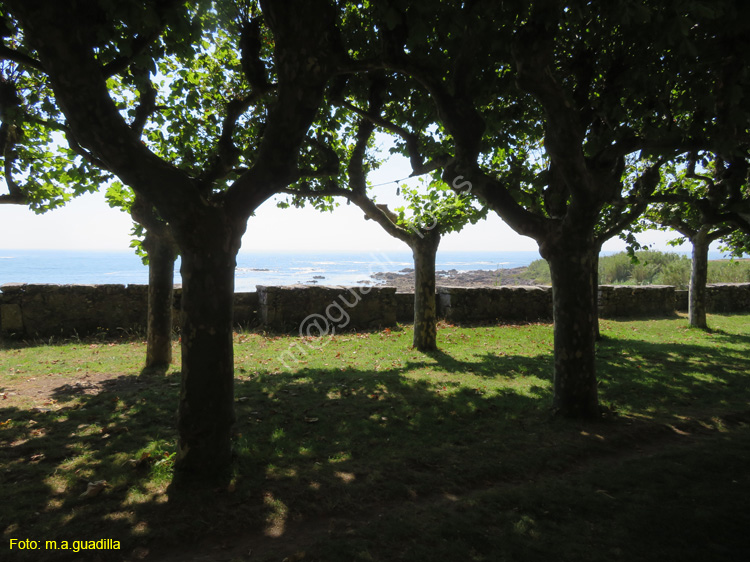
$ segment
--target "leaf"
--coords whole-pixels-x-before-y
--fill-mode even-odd
[[[103,480],[99,480],[101,481],[89,482],[86,491],[80,495],[80,498],[92,498],[96,496],[103,490],[107,487],[107,482]]]

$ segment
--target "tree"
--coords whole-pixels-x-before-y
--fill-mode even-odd
[[[131,190],[126,189],[120,183],[108,188],[106,195],[109,205],[129,213],[134,222],[133,234],[135,238],[131,244],[147,265],[149,273],[147,315],[147,348],[145,364],[142,374],[167,371],[172,361],[173,308],[174,304],[174,264],[178,254],[178,247],[168,226],[159,216],[157,211],[140,197],[135,197]]]
[[[718,239],[739,240],[739,237],[729,238],[737,231],[744,232],[745,236],[750,236],[750,222],[745,217],[750,210],[750,193],[748,186],[748,173],[750,167],[744,158],[738,158],[731,162],[725,162],[719,155],[702,155],[695,151],[672,163],[669,180],[662,184],[661,189],[643,200],[653,203],[641,228],[647,228],[655,225],[674,229],[682,235],[675,243],[683,243],[685,238],[692,244],[692,268],[689,287],[689,323],[693,326],[707,330],[706,311],[706,288],[708,276],[708,253],[710,244]],[[705,170],[696,172],[700,160]]]
[[[341,49],[334,10],[324,0],[234,4],[206,2],[188,6],[169,0],[145,3],[132,1],[73,4],[10,0],[2,15],[13,36],[3,47],[2,57],[20,64],[52,88],[56,106],[50,108],[88,158],[110,172],[155,207],[173,235],[182,256],[182,379],[178,416],[179,439],[173,489],[226,482],[231,467],[231,427],[234,420],[233,397],[232,310],[235,260],[247,219],[272,193],[315,171],[299,168],[300,150],[308,145],[308,130],[320,108],[327,82],[347,55]],[[139,102],[138,91],[157,88],[157,102],[149,107]],[[138,128],[141,112],[148,114],[142,143]],[[152,83],[164,75],[158,88]]]
[[[517,232],[534,238],[551,269],[555,326],[554,409],[563,416],[589,418],[599,416],[594,347],[596,318],[594,276],[598,246],[595,233],[604,209],[622,200],[627,159],[640,155],[654,159],[715,141],[717,129],[713,120],[718,97],[739,106],[720,92],[725,75],[715,67],[729,55],[720,28],[731,25],[733,38],[741,38],[746,6],[730,1],[711,4],[675,2],[540,2],[464,3],[460,9],[451,5],[420,3],[405,7],[389,2],[369,7],[380,34],[381,52],[373,50],[362,55],[358,68],[397,73],[414,79],[435,105],[434,135],[440,138],[439,150],[452,154],[442,178],[456,189],[468,187]],[[746,113],[737,112],[740,128],[747,123]]]
[[[40,213],[62,206],[71,198],[86,192],[95,191],[99,183],[107,177],[102,171],[90,165],[80,147],[68,137],[68,147],[60,145],[69,131],[64,125],[48,118],[48,114],[54,106],[49,98],[50,92],[39,78],[25,69],[22,63],[0,58],[0,157],[2,161],[0,176],[5,184],[5,193],[0,193],[0,204],[27,205],[33,212]],[[6,26],[0,32],[0,36],[7,37],[10,31]],[[51,149],[57,147],[56,152]]]
[[[313,197],[321,210],[331,210],[330,198],[338,196],[356,204],[365,214],[365,218],[376,222],[389,234],[407,244],[412,251],[415,271],[414,329],[413,346],[418,350],[427,352],[437,350],[437,319],[435,262],[442,234],[459,231],[468,223],[475,223],[486,216],[487,209],[474,207],[470,195],[453,193],[439,178],[438,162],[426,165],[419,154],[418,135],[385,119],[381,114],[382,107],[389,102],[383,99],[386,94],[385,82],[379,76],[369,82],[369,106],[365,109],[357,106],[355,92],[350,92],[350,99],[343,99],[337,104],[347,112],[335,115],[328,127],[331,134],[348,129],[344,124],[359,115],[359,121],[355,130],[351,128],[353,139],[343,138],[336,143],[339,149],[335,159],[349,161],[338,182],[325,177],[323,182],[307,182],[286,191],[296,197],[294,203],[299,204],[303,198]],[[404,185],[399,188],[408,206],[397,208],[392,211],[367,194],[367,176],[370,169],[379,163],[368,156],[368,149],[377,126],[394,134],[403,142],[412,164],[413,177],[432,172],[434,176],[426,193]],[[391,86],[387,93],[394,98],[402,97],[404,93]],[[356,91],[356,86],[349,85],[350,90]]]
[[[623,234],[646,210],[648,205],[643,199],[652,194],[661,180],[660,169],[664,162],[663,158],[654,162],[633,161],[629,163],[625,176],[624,186],[630,183],[626,196],[606,206],[602,209],[598,223],[594,226],[594,261],[592,269],[593,303],[595,317],[594,332],[594,337],[597,341],[601,339],[598,311],[599,265],[599,258],[604,243],[616,236],[621,235],[628,241],[628,234]],[[634,242],[630,240],[631,247]]]

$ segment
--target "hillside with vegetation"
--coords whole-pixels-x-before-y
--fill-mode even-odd
[[[681,289],[687,289],[690,277],[691,261],[689,257],[673,253],[654,251],[640,251],[635,253],[635,259],[625,252],[601,257],[599,263],[599,284],[632,285],[672,285]],[[750,259],[713,260],[708,263],[708,283],[739,283],[750,282]],[[550,284],[550,273],[546,260],[539,259],[529,265],[519,278],[535,284]]]

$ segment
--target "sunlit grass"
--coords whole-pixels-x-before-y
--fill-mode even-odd
[[[651,497],[660,497],[668,517],[679,518],[681,504],[667,493],[675,487],[658,476],[664,470],[686,489],[686,514],[713,489],[712,517],[734,510],[737,498],[750,491],[749,477],[725,473],[750,457],[744,414],[750,410],[750,316],[709,316],[712,332],[689,329],[683,317],[634,321],[601,321],[603,338],[597,350],[600,401],[607,410],[605,421],[586,425],[552,418],[552,326],[545,324],[463,327],[440,324],[437,353],[424,354],[411,349],[412,329],[405,327],[314,340],[252,332],[235,334],[236,398],[235,471],[230,491],[220,490],[190,506],[171,506],[166,494],[173,467],[176,441],[175,418],[180,373],[139,378],[145,348],[142,342],[75,342],[0,349],[0,477],[5,495],[0,524],[5,538],[23,533],[47,539],[119,538],[130,551],[139,546],[175,548],[194,540],[214,540],[248,532],[295,541],[289,527],[325,516],[358,522],[353,528],[309,543],[310,560],[484,560],[601,559],[592,552],[623,559],[648,559],[628,536]],[[108,485],[94,498],[81,498],[89,482],[104,480]],[[689,482],[676,464],[691,466],[704,482]],[[713,460],[693,458],[686,447],[692,443]],[[175,365],[179,365],[179,347],[175,341]],[[569,539],[579,535],[588,547]]]

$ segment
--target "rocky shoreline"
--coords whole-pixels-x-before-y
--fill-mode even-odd
[[[436,271],[436,286],[453,287],[493,287],[503,285],[524,285],[528,286],[535,285],[533,281],[522,277],[528,268],[523,267],[503,269],[487,270],[459,271],[455,269]],[[406,268],[398,272],[386,272],[376,273],[370,276],[377,285],[395,286],[399,292],[412,292],[414,288],[415,277],[413,268]]]

